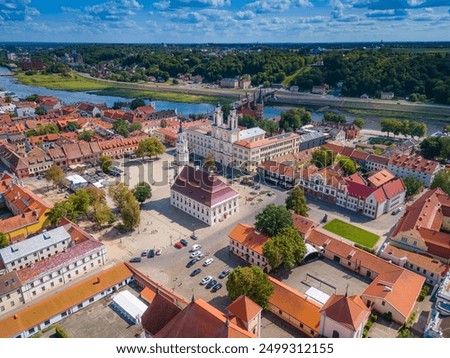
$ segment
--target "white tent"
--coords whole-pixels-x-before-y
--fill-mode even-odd
[[[120,313],[125,314],[126,318],[135,323],[139,323],[141,318],[143,314],[147,308],[147,305],[129,291],[126,290],[119,293],[113,298],[113,302],[117,309],[119,309]]]

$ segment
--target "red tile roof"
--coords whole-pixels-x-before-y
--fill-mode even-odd
[[[185,166],[174,182],[171,188],[172,190],[190,198],[195,201],[207,206],[212,207],[224,201],[238,196],[238,193],[232,189],[218,178],[218,177],[201,170],[196,169],[190,166]]]
[[[421,156],[416,156],[418,155],[413,156],[402,154],[393,154],[389,159],[389,164],[398,167],[402,167],[419,172],[431,174],[437,171],[439,167],[439,163],[435,161],[426,159]]]
[[[319,226],[319,223],[316,222],[303,216],[293,213],[292,212],[292,217],[294,226],[295,226],[302,236],[304,237],[314,228]]]
[[[262,311],[262,307],[257,304],[253,301],[244,295],[241,295],[227,307],[228,312],[235,316],[244,322],[249,322]]]
[[[361,296],[352,296],[348,297],[343,295],[339,295],[333,294],[326,303],[320,310],[321,314],[341,324],[354,331],[358,330],[363,322],[366,322],[371,312],[366,306],[360,297]]]
[[[403,182],[402,179],[398,178],[388,183],[383,185],[383,189],[385,194],[388,199],[391,199],[402,193],[406,191],[406,187]]]
[[[149,306],[142,316],[142,324],[143,328],[153,336],[163,329],[168,323],[183,310],[175,304],[172,300],[166,297],[158,292],[154,293],[148,287],[143,290],[148,290],[154,294],[154,298]]]
[[[386,169],[382,169],[370,175],[369,175],[367,179],[370,185],[374,187],[379,187],[393,180],[396,177],[391,172]]]
[[[259,232],[253,227],[249,225],[243,224],[237,224],[231,232],[230,231],[229,237],[233,240],[241,244],[257,253],[261,255],[263,254],[263,249],[262,251],[263,246],[270,238]]]
[[[199,299],[194,302],[192,302],[165,325],[158,333],[153,336],[156,338],[255,338],[255,335],[239,327],[231,321],[229,321],[225,315],[202,299]]]

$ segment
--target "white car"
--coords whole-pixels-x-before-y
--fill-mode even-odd
[[[200,253],[200,251],[195,251],[191,253],[190,258],[196,258]]]
[[[203,285],[207,284],[211,279],[212,281],[212,276],[208,276],[204,277],[201,281],[200,284]]]
[[[210,258],[206,260],[203,264],[203,266],[208,266],[214,262],[214,259],[212,258]]]
[[[201,245],[197,244],[195,245],[193,245],[190,251],[192,252],[199,251],[197,250],[201,249]]]
[[[198,261],[204,258],[206,256],[204,254],[200,252],[198,256],[196,257],[197,261]]]

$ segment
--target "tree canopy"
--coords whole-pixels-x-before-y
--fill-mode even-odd
[[[290,132],[295,131],[302,126],[310,122],[312,118],[310,113],[304,108],[297,108],[295,109],[291,109],[287,111],[281,113],[281,119],[279,123],[280,128],[284,129],[286,131]]]
[[[323,117],[323,121],[329,122],[342,123],[346,123],[346,119],[345,115],[341,114],[337,114],[332,112],[325,112]]]
[[[325,148],[320,148],[318,149],[312,153],[312,158],[311,163],[320,169],[323,168],[327,167],[333,164],[336,157],[336,154],[332,151]]]
[[[135,197],[140,204],[144,203],[146,200],[151,198],[152,192],[151,185],[146,182],[139,182],[135,187],[133,191],[133,193]]]
[[[407,177],[403,179],[403,181],[405,185],[407,190],[406,195],[409,196],[413,196],[418,194],[422,189],[424,185],[422,181],[418,180],[415,176],[407,176]]]
[[[270,266],[275,269],[281,266],[288,268],[292,268],[296,265],[301,263],[306,253],[306,247],[302,237],[296,228],[292,227],[287,227],[266,242],[263,247],[263,254],[267,259]]]
[[[249,129],[258,126],[258,121],[253,117],[247,114],[245,114],[239,119],[238,124],[241,126],[243,126]]]
[[[101,170],[106,173],[110,171],[112,167],[112,159],[109,157],[104,155],[99,158],[99,165]]]
[[[61,184],[64,178],[64,174],[63,170],[59,167],[55,165],[52,165],[46,172],[44,175],[45,180],[50,181],[54,184],[53,185],[57,186]]]
[[[279,127],[279,123],[273,120],[264,120],[257,122],[257,126],[264,130],[265,131],[270,135],[274,134],[273,133],[278,131]]]
[[[268,307],[268,302],[273,293],[274,289],[273,286],[269,280],[267,275],[259,266],[243,267],[238,266],[229,274],[226,286],[229,298],[233,301],[243,294],[265,309]]]
[[[356,118],[353,122],[354,125],[360,129],[362,129],[364,125],[364,120],[361,118]]]
[[[260,212],[256,215],[256,220],[255,225],[256,229],[262,232],[267,236],[272,237],[276,235],[284,229],[288,227],[293,226],[293,221],[290,213],[285,206],[281,205],[269,204]]]
[[[140,220],[140,209],[139,204],[134,195],[132,191],[127,188],[122,182],[108,188],[108,195],[112,198],[119,209],[123,225],[127,230],[132,230],[139,226]]]
[[[421,151],[423,156],[428,159],[439,160],[443,160],[445,163],[450,157],[450,137],[428,137],[423,140],[420,145]]]
[[[339,164],[341,168],[345,173],[346,175],[350,175],[356,173],[357,169],[357,164],[350,158],[345,156],[339,155],[336,160],[338,164]]]
[[[149,137],[139,142],[138,148],[135,152],[135,154],[139,157],[152,157],[157,156],[164,153],[166,148],[165,147],[161,142],[161,141],[156,138],[152,137]]]
[[[381,128],[381,132],[386,132],[389,137],[390,132],[396,135],[401,134],[405,136],[418,137],[424,137],[427,132],[427,127],[425,123],[421,122],[412,121],[406,120],[400,120],[385,118],[380,121]]]
[[[448,170],[442,170],[436,174],[434,179],[430,187],[432,189],[437,188],[441,188],[445,193],[450,195],[450,171]]]
[[[8,244],[10,243],[8,238],[6,234],[2,232],[0,232],[0,248],[4,248],[10,245]]]
[[[130,107],[131,110],[134,110],[139,107],[145,106],[145,100],[141,98],[136,98],[131,102]]]
[[[308,209],[305,195],[301,187],[297,186],[294,187],[289,193],[285,201],[286,207],[289,210],[293,210],[295,214],[301,215],[307,217],[308,213],[307,214]]]

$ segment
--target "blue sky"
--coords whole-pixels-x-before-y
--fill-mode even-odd
[[[150,43],[259,42],[330,42],[365,41],[450,41],[450,0],[221,0],[4,0],[0,0],[0,41],[98,42]]]

